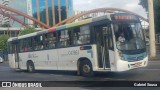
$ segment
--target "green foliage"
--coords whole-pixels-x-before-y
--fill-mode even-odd
[[[160,19],[159,21],[160,15],[159,11],[160,13],[160,0],[154,0],[154,10],[155,24],[155,29],[156,33],[160,33],[160,24],[159,26],[160,23]],[[142,5],[143,9],[144,7],[145,9],[148,13],[148,0],[140,0],[139,6],[140,5]]]
[[[142,6],[146,11],[148,11],[148,0],[140,0],[139,5],[143,5]]]
[[[7,50],[7,41],[9,38],[9,36],[7,35],[1,35],[0,38],[0,50],[3,50],[1,51],[6,50]]]
[[[27,26],[25,29],[20,31],[19,36],[31,33],[35,32],[37,30],[33,27]]]
[[[1,27],[12,27],[8,24],[2,24]]]

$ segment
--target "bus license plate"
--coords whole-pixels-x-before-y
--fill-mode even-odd
[[[139,62],[135,63],[134,67],[138,67],[141,66],[142,62]]]

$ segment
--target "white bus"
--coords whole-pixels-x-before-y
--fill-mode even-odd
[[[9,39],[8,41],[9,55],[8,53],[9,64],[11,68],[23,70],[27,70],[30,72],[37,70],[73,70],[80,74],[84,76],[88,76],[93,75],[94,71],[109,71],[118,72],[147,66],[148,62],[148,57],[146,49],[145,39],[139,18],[133,15],[125,13],[119,13],[115,14],[111,14],[95,18],[92,18],[78,22],[71,23],[47,30],[44,30],[37,32]]]

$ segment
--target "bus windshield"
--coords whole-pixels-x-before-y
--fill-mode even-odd
[[[115,23],[113,26],[115,31],[116,43],[118,49],[123,51],[128,50],[134,50],[145,49],[145,39],[143,33],[142,28],[140,23]]]

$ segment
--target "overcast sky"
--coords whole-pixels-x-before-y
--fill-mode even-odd
[[[102,8],[106,7],[119,8],[131,11],[136,13],[146,18],[147,16],[145,11],[142,6],[138,5],[139,1],[140,0],[73,0],[73,6],[75,11],[80,11],[89,10],[97,8]]]

